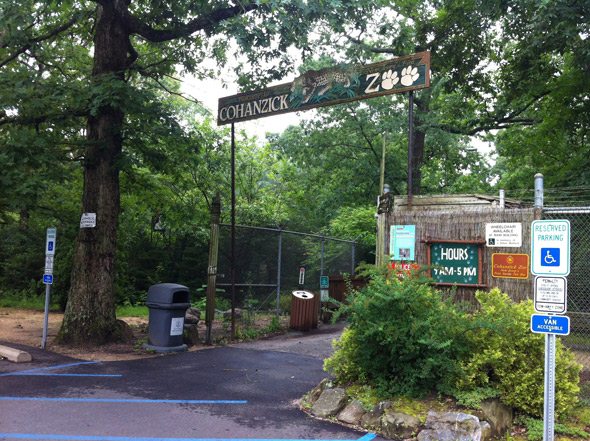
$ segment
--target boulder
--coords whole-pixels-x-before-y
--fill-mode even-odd
[[[331,382],[328,378],[324,378],[320,383],[307,394],[307,398],[312,405],[314,402],[318,400],[322,393],[325,389],[331,387]]]
[[[187,345],[192,346],[196,345],[200,343],[198,329],[198,324],[184,324],[183,342]]]
[[[418,436],[418,441],[481,441],[481,425],[479,419],[475,416],[470,414],[450,412],[442,413],[430,411],[426,420],[425,429]]]
[[[120,341],[127,343],[132,343],[134,336],[131,326],[124,321],[117,318],[116,323],[116,332],[118,336]]]
[[[401,440],[412,437],[419,431],[421,424],[420,420],[414,416],[399,412],[395,412],[390,409],[382,416],[381,421],[383,434],[388,437],[395,440]]]
[[[491,427],[493,436],[502,436],[506,431],[510,430],[513,424],[513,410],[499,401],[498,399],[489,399],[491,400],[486,400],[481,403],[481,407],[484,417],[489,423]]]
[[[193,307],[189,307],[191,308],[188,308],[185,314],[185,324],[198,324],[200,317],[201,314],[199,309]]]
[[[491,441],[492,439],[492,429],[490,424],[486,421],[481,421],[481,441]]]
[[[234,310],[235,318],[237,319],[241,319],[243,315],[243,313],[242,309],[238,308],[235,308]],[[231,320],[231,309],[227,310],[228,311],[223,312],[223,316],[224,320]]]
[[[364,408],[358,400],[354,400],[347,405],[346,405],[342,411],[338,414],[337,419],[342,422],[353,425],[359,425],[362,417],[366,412]]]
[[[381,419],[385,410],[391,407],[391,403],[387,400],[376,405],[372,410],[368,412],[361,418],[360,425],[366,429],[375,431],[379,433],[382,429]]]
[[[312,407],[311,411],[316,417],[324,418],[336,415],[344,406],[347,400],[347,394],[343,388],[334,388],[332,389],[325,389]]]
[[[470,437],[466,435],[458,435],[455,431],[448,429],[425,429],[420,432],[417,437],[417,441],[471,441],[475,440],[480,441],[480,438],[475,439]]]

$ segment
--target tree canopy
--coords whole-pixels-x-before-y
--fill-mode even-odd
[[[537,1],[430,0],[392,1],[293,0],[219,1],[204,2],[135,0],[5,0],[0,11],[0,161],[5,168],[0,178],[0,227],[7,233],[0,251],[0,280],[18,279],[17,289],[26,290],[43,261],[28,252],[15,259],[13,251],[31,246],[49,223],[58,226],[64,244],[70,244],[56,268],[66,317],[59,337],[71,344],[101,343],[117,338],[114,305],[164,274],[181,274],[183,266],[207,266],[187,244],[207,244],[208,206],[215,194],[228,186],[229,151],[226,129],[217,129],[200,104],[183,98],[179,86],[183,74],[202,78],[221,74],[221,66],[232,64],[245,91],[294,74],[293,48],[299,51],[305,71],[340,63],[366,63],[426,50],[432,53],[432,86],[415,94],[414,193],[487,192],[495,185],[510,189],[529,187],[533,174],[541,170],[551,186],[590,186],[588,155],[590,44],[590,2],[577,0]],[[350,234],[368,241],[369,213],[379,192],[379,167],[384,146],[386,166],[385,180],[397,194],[407,192],[407,97],[398,95],[322,109],[313,120],[269,137],[267,145],[241,135],[238,153],[238,205],[241,223],[284,226],[305,231]],[[497,147],[493,167],[470,144],[475,135]],[[78,229],[80,213],[97,213],[97,228]]]

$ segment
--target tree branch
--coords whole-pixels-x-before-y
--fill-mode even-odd
[[[46,33],[34,38],[29,39],[24,45],[19,48],[11,55],[5,59],[0,62],[0,69],[15,59],[20,55],[24,53],[31,48],[34,43],[39,43],[46,40],[50,39],[54,37],[73,26],[79,19],[83,18],[86,14],[82,13],[78,13],[73,16],[70,20],[63,24],[51,30]],[[7,44],[3,44],[2,47],[3,49],[9,46]]]
[[[88,117],[88,112],[84,110],[71,110],[58,113],[51,113],[34,116],[24,116],[16,115],[12,116],[0,115],[0,126],[11,124],[22,125],[35,125],[47,122],[56,122],[65,120],[70,117]]]
[[[163,42],[191,35],[197,31],[211,28],[214,25],[228,19],[245,14],[260,7],[256,2],[249,2],[241,5],[220,9],[201,16],[185,24],[167,29],[156,29],[148,25],[129,13],[125,13],[125,18],[127,29],[130,33],[139,35],[151,42]]]
[[[363,48],[373,53],[380,54],[389,54],[399,56],[393,48],[380,47],[376,47],[369,45],[363,41],[357,38],[355,38],[349,35],[344,36],[351,42],[362,47]]]

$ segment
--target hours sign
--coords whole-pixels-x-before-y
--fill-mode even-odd
[[[481,244],[475,243],[435,242],[430,244],[430,257],[431,275],[437,284],[442,285],[469,285],[478,286],[482,284],[481,256]]]

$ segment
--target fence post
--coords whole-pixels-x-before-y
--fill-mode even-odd
[[[499,208],[504,209],[505,207],[505,190],[501,189],[499,191]]]
[[[219,193],[214,198],[211,211],[211,222],[210,243],[209,252],[208,279],[206,297],[206,332],[205,343],[209,345],[212,344],[212,327],[215,311],[216,277],[217,273],[219,240],[219,227],[221,206]]]
[[[354,277],[355,273],[355,263],[356,255],[355,257],[356,251],[356,243],[354,240],[351,245],[351,254],[352,262],[351,273]]]
[[[544,204],[544,179],[542,174],[539,173],[534,176],[534,201],[535,215],[535,219],[541,219],[542,215],[542,211]]]
[[[282,231],[279,227],[278,249],[277,266],[277,287],[276,310],[277,317],[280,313],[280,301],[281,279],[281,275],[282,253]]]

